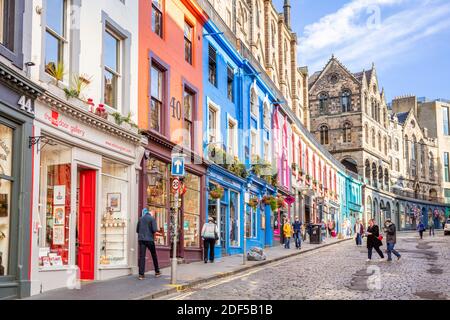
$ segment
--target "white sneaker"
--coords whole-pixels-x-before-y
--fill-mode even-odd
[[[371,262],[371,259],[367,259],[366,262]]]
[[[381,262],[385,262],[388,260],[385,258],[381,258],[377,261]]]

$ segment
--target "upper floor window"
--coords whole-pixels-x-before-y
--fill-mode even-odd
[[[153,32],[157,34],[158,36],[162,38],[163,32],[163,24],[162,5],[162,1],[164,0],[152,0],[152,28]]]
[[[260,10],[258,2],[256,2],[256,23],[257,27],[260,27]]]
[[[252,130],[251,133],[251,146],[250,151],[251,149],[252,162],[258,155],[258,141],[257,132],[254,130]]]
[[[55,78],[63,78],[64,69],[64,46],[66,42],[66,0],[47,0],[46,15],[45,51],[45,71]]]
[[[237,155],[237,125],[235,120],[229,119],[228,124],[228,137],[227,141],[228,145],[228,153],[231,155]]]
[[[184,140],[183,138],[184,147],[188,149],[193,149],[193,138],[194,134],[193,121],[193,114],[195,114],[194,110],[195,102],[195,93],[190,89],[185,87],[184,94]]]
[[[429,155],[429,175],[431,180],[434,180],[435,173],[434,172],[434,156],[432,152],[430,152]]]
[[[342,112],[346,112],[350,111],[351,103],[351,92],[348,90],[344,90],[341,96]]]
[[[9,49],[10,51],[14,51],[14,30],[15,4],[15,0],[0,0],[0,44]]]
[[[380,131],[378,134],[378,148],[381,153],[382,150],[382,139]]]
[[[351,142],[351,125],[350,123],[346,123],[344,124],[343,133],[343,142]]]
[[[373,128],[371,133],[372,139],[372,147],[375,148],[376,146],[376,140],[375,131]]]
[[[268,103],[265,103],[264,106],[264,113],[263,115],[264,119],[264,123],[265,127],[270,129],[271,127],[271,120],[270,111]]]
[[[106,30],[104,37],[105,48],[103,53],[104,55],[104,103],[109,106],[116,109],[118,108],[118,100],[120,77],[120,39],[115,36],[110,30]]]
[[[228,99],[232,102],[234,102],[234,69],[230,66],[228,64],[227,69],[227,93]]]
[[[369,129],[367,124],[365,124],[365,141],[367,145],[369,142]]]
[[[210,44],[208,52],[209,58],[209,69],[208,78],[210,83],[217,87],[217,69],[216,50]]]
[[[150,129],[158,132],[162,134],[162,123],[163,101],[163,97],[165,89],[164,76],[164,71],[159,66],[152,62],[151,71],[151,94],[150,117]]]
[[[364,99],[365,113],[368,114],[369,112],[369,108],[368,104],[369,104],[367,93],[364,95]]]
[[[449,124],[449,108],[447,107],[442,107],[443,114],[442,112],[443,118],[443,131],[444,135],[450,135]]]
[[[255,116],[259,115],[258,114],[258,107],[259,109],[258,103],[258,99],[256,94],[253,89],[251,90],[250,105],[251,113]]]
[[[276,31],[275,25],[272,21],[271,31],[272,37],[271,41],[272,47],[273,48],[275,48]]]
[[[450,175],[449,158],[449,154],[450,153],[446,152],[444,154],[444,176],[445,182],[450,182]]]
[[[322,93],[320,94],[319,95],[319,113],[322,114],[326,113],[327,112],[328,100],[328,94],[326,93]]]
[[[327,125],[322,125],[319,130],[320,132],[320,141],[322,145],[326,145],[329,144],[329,129]]]
[[[396,137],[395,139],[395,144],[394,142],[395,150],[395,151],[399,151],[399,141]]]
[[[208,112],[208,139],[209,143],[213,143],[217,142],[217,115],[218,111],[214,107],[210,106]]]
[[[185,22],[184,31],[185,55],[185,61],[192,65],[193,47],[192,43],[193,35],[193,29],[191,25],[189,23]]]

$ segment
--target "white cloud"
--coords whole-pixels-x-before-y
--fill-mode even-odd
[[[398,55],[412,49],[421,40],[445,29],[450,29],[450,3],[445,0],[353,0],[345,5],[336,12],[323,17],[317,22],[306,26],[303,34],[299,40],[299,61],[303,64],[309,66],[311,72],[320,70],[333,53],[351,69],[359,70],[368,65],[373,61],[379,64],[389,64],[398,59]],[[380,23],[374,28],[366,23],[373,15],[373,7],[381,13]],[[383,17],[383,9],[393,6],[396,12],[387,17]]]

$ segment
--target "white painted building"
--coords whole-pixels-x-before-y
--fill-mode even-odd
[[[142,139],[133,123],[137,120],[137,77],[130,77],[138,71],[138,19],[132,18],[138,16],[138,1],[118,0],[83,1],[79,0],[31,0],[26,2],[24,48],[26,59],[35,64],[27,70],[32,80],[43,87],[47,91],[36,101],[35,110],[33,157],[34,155],[31,242],[31,295],[58,288],[74,286],[78,277],[84,280],[102,280],[137,273],[137,239],[135,230],[138,217],[137,209],[139,194],[137,176],[143,154]]]

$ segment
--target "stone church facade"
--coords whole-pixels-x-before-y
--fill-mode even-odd
[[[336,158],[365,183],[364,192],[365,220],[373,216],[379,224],[389,217],[404,229],[414,228],[420,218],[426,223],[437,212],[445,212],[445,206],[439,199],[438,195],[442,193],[438,177],[439,161],[437,155],[437,141],[427,136],[427,128],[421,128],[413,112],[392,112],[388,109],[383,88],[379,85],[375,65],[367,71],[352,73],[337,59],[333,56],[322,70],[313,74],[309,80],[309,94],[310,130],[317,138]]]

